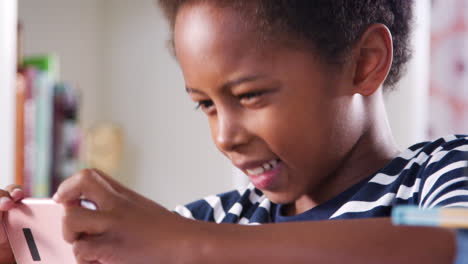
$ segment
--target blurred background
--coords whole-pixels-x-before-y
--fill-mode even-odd
[[[194,112],[195,105],[186,94],[181,71],[167,50],[168,25],[152,0],[17,0],[6,0],[10,5],[10,11],[18,14],[10,21],[19,20],[18,68],[15,93],[3,97],[5,110],[12,109],[11,100],[15,101],[16,118],[14,130],[16,161],[13,176],[0,176],[1,186],[12,181],[21,182],[35,196],[48,196],[62,179],[79,168],[90,166],[101,168],[128,186],[170,208],[210,194],[226,191],[247,184],[247,177],[236,171],[216,149],[211,140],[207,122],[202,112]],[[412,41],[414,54],[406,75],[399,84],[397,90],[388,96],[387,104],[391,125],[398,143],[403,148],[417,142],[453,133],[468,133],[468,49],[468,0],[435,1],[416,0],[415,25]],[[0,134],[0,141],[7,142],[8,134]],[[13,34],[0,32],[1,40]],[[7,158],[1,159],[8,165]]]

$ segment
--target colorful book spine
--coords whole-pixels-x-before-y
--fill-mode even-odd
[[[52,137],[53,93],[54,85],[57,74],[56,64],[56,56],[37,56],[24,59],[24,66],[34,66],[38,71],[33,86],[36,106],[35,119],[35,168],[32,179],[32,196],[37,197],[48,197],[50,193],[52,177],[51,176],[52,144]]]
[[[35,68],[27,67],[25,71],[26,86],[24,108],[24,131],[18,131],[18,133],[24,134],[24,171],[23,175],[24,177],[23,181],[24,181],[23,187],[27,196],[32,196],[32,184],[35,170],[36,162],[36,136],[35,138],[36,130],[36,103],[34,93],[34,81],[36,77],[37,72]]]
[[[22,186],[24,185],[24,169],[25,165],[24,158],[24,152],[25,138],[23,133],[25,124],[25,117],[24,108],[26,93],[26,84],[27,86],[26,78],[23,71],[19,70],[17,74],[16,95],[16,128],[15,128],[17,132],[15,138],[16,142],[15,153],[15,183]]]
[[[52,131],[52,111],[53,81],[46,71],[41,71],[36,78],[37,83],[36,87],[37,97],[36,126],[36,160],[37,162],[36,169],[33,180],[33,197],[45,197],[49,196],[51,179]]]
[[[25,118],[24,107],[26,96],[27,82],[25,72],[22,67],[23,54],[22,35],[22,27],[20,23],[18,23],[17,32],[17,72],[16,95],[16,101],[15,112],[16,116],[15,137],[15,175],[14,179],[16,184],[23,186],[24,184],[24,169],[25,165],[24,152],[25,139],[23,131],[25,130]]]
[[[54,104],[53,133],[53,154],[52,169],[53,173],[52,180],[52,187],[51,194],[55,192],[61,182],[67,177],[76,172],[79,168],[79,156],[81,141],[81,136],[77,118],[78,117],[79,97],[77,91],[71,86],[64,83],[59,83],[55,85]]]

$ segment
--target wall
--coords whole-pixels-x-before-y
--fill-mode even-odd
[[[121,179],[127,182],[137,190],[171,208],[176,204],[188,202],[206,195],[231,189],[231,169],[228,161],[218,153],[211,141],[207,123],[203,114],[194,110],[195,104],[191,102],[185,91],[182,75],[175,61],[169,54],[165,43],[169,36],[167,24],[151,0],[138,1],[112,0],[107,3],[105,21],[106,35],[105,39],[106,75],[105,92],[106,96],[104,108],[107,119],[122,125],[125,129],[126,141],[125,162]]]
[[[61,76],[63,80],[68,81],[80,88],[82,96],[82,106],[80,115],[82,119],[83,127],[88,127],[102,118],[101,106],[104,78],[102,74],[105,64],[103,52],[103,19],[104,1],[82,0],[77,1],[71,0],[19,0],[19,19],[24,25],[24,54],[40,54],[53,52],[59,56],[60,62]]]
[[[15,137],[14,133],[15,121],[14,109],[15,95],[16,61],[16,38],[17,4],[16,0],[2,0],[0,3],[0,186],[12,183],[14,179],[14,147]]]
[[[392,128],[396,141],[401,148],[405,148],[415,143],[427,140],[428,118],[429,67],[430,43],[430,1],[424,0],[422,1],[415,1],[415,19],[411,42],[413,47],[413,56],[411,60],[408,64],[408,69],[407,73],[398,84],[395,91],[389,94],[386,101],[390,124]]]

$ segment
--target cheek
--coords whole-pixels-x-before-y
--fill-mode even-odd
[[[252,127],[256,127],[256,134],[261,137],[272,151],[278,154],[294,152],[296,148],[304,143],[304,138],[307,134],[311,135],[307,131],[311,125],[309,120],[303,120],[303,116],[294,116],[290,114],[292,112],[285,109],[269,109],[271,110],[265,111],[252,120]]]
[[[330,116],[323,112],[323,108],[319,106],[315,107],[308,102],[302,104],[298,102],[287,107],[279,108],[274,111],[269,112],[260,123],[263,130],[261,132],[263,138],[269,146],[271,150],[287,163],[291,167],[299,170],[303,170],[311,166],[315,166],[314,163],[320,162],[331,140],[330,129],[333,123]]]

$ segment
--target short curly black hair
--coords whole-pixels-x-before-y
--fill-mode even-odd
[[[167,17],[173,33],[175,21],[178,12],[183,5],[201,3],[209,4],[224,8],[227,7],[235,9],[241,15],[253,22],[258,32],[262,35],[262,39],[269,38],[296,40],[303,43],[308,47],[314,48],[326,62],[333,64],[341,64],[352,47],[362,34],[370,25],[378,23],[386,25],[392,34],[394,54],[393,63],[388,76],[384,83],[386,90],[391,90],[398,81],[405,70],[405,65],[412,55],[409,43],[409,38],[412,21],[413,0],[157,0]]]

